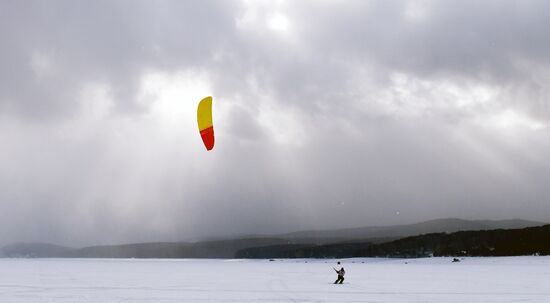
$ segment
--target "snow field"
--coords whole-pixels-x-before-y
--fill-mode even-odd
[[[336,260],[314,259],[282,260],[227,260],[193,259],[162,260],[156,259],[0,259],[0,302],[18,303],[41,302],[225,302],[438,302],[484,302],[550,302],[550,257],[505,257],[501,258],[466,258],[458,263],[452,263],[450,258],[402,259],[364,258],[340,260],[346,271],[346,279],[343,285],[333,285],[336,275],[331,267],[336,267]]]

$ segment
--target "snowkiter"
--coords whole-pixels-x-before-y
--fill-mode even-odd
[[[334,284],[342,284],[344,280],[345,271],[343,267],[342,266],[340,270],[335,270],[337,269],[333,268],[336,272],[338,276],[336,282],[335,280]],[[339,265],[340,265],[340,262],[336,263]]]

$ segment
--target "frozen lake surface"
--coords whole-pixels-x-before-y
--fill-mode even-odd
[[[341,260],[346,270],[346,279],[344,285],[332,285],[337,276],[331,268],[337,264],[335,260],[302,259],[296,260],[219,260],[197,259],[165,260],[115,259],[0,259],[0,302],[95,302],[298,302],[461,302],[550,302],[550,257],[504,257],[500,258],[466,258],[458,263],[451,263],[452,258],[398,259],[347,259]]]

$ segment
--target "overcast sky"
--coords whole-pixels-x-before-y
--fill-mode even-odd
[[[434,218],[496,219],[519,218],[550,222],[550,1],[203,1],[29,1],[1,0],[0,9],[0,242],[37,241],[73,245],[197,239],[235,234],[276,233],[306,229],[411,223]],[[206,152],[197,130],[196,110],[199,99],[212,94],[216,143],[214,151]]]

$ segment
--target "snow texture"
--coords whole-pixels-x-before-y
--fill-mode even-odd
[[[550,302],[550,257],[503,257],[499,258],[466,258],[452,264],[452,258],[402,259],[347,259],[341,260],[346,270],[346,279],[343,285],[331,284],[337,278],[332,268],[337,266],[335,260],[304,259],[292,260],[236,260],[180,259],[176,260],[140,259],[0,259],[0,302],[20,303],[37,302],[255,302],[440,302]]]

